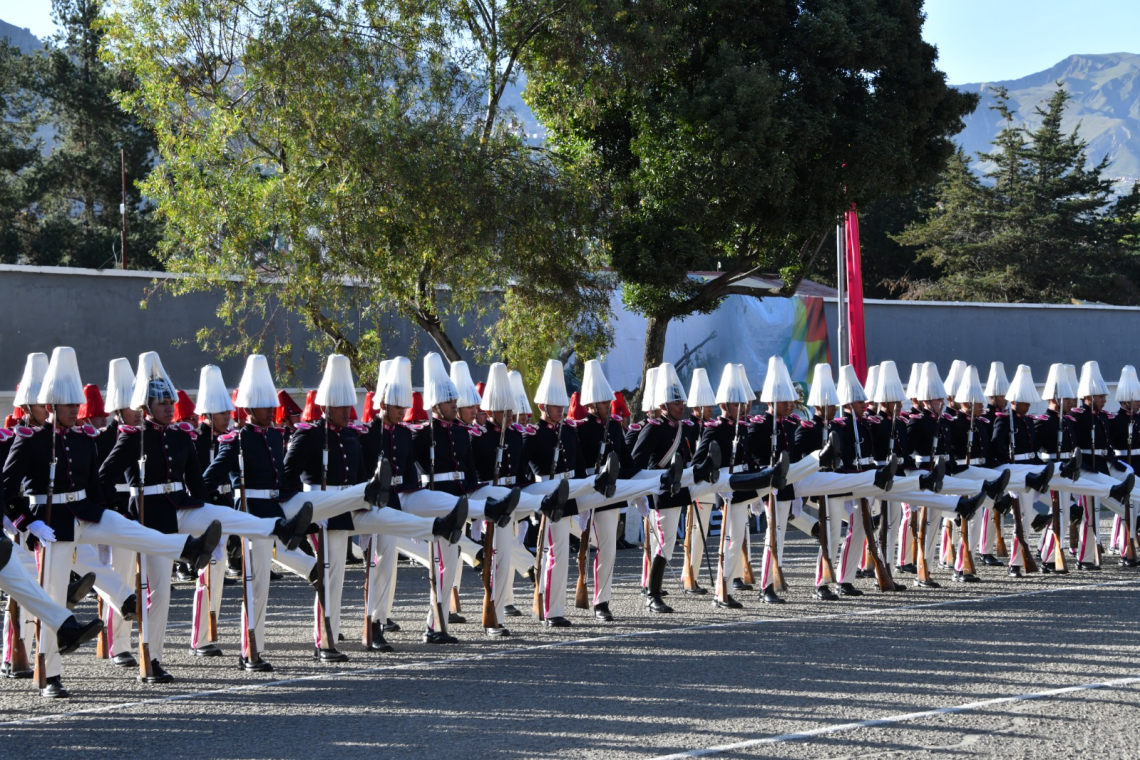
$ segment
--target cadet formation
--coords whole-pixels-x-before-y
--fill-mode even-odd
[[[636,420],[595,359],[585,362],[580,391],[568,395],[562,363],[550,360],[531,399],[518,372],[493,363],[485,382],[476,385],[466,364],[426,355],[417,392],[409,358],[386,359],[358,420],[356,383],[347,357],[333,354],[303,408],[276,386],[265,356],[251,355],[232,394],[217,366],[203,367],[194,401],[173,383],[156,352],[111,362],[105,387],[83,383],[72,348],[28,355],[13,410],[0,434],[5,520],[0,545],[0,586],[7,596],[2,676],[31,680],[44,698],[68,698],[63,657],[96,638],[95,655],[153,685],[175,680],[165,668],[172,576],[195,583],[188,646],[195,657],[222,657],[246,671],[272,671],[273,627],[267,618],[274,564],[313,587],[313,656],[319,663],[342,663],[352,651],[392,652],[385,635],[401,629],[391,616],[400,555],[424,567],[423,643],[455,644],[458,631],[507,638],[507,618],[530,614],[552,629],[570,627],[574,616],[609,622],[615,558],[627,535],[643,535],[641,585],[647,615],[672,613],[663,581],[683,534],[682,590],[696,602],[724,609],[784,602],[783,550],[789,524],[818,542],[812,593],[821,603],[864,594],[857,581],[886,593],[980,581],[977,565],[1002,566],[1010,576],[1098,569],[1108,552],[1129,568],[1138,566],[1132,456],[1140,453],[1140,382],[1132,366],[1124,366],[1115,393],[1120,412],[1107,414],[1108,388],[1096,363],[1050,366],[1042,394],[1025,364],[1009,380],[1000,361],[991,364],[984,387],[977,368],[956,360],[944,382],[933,362],[911,367],[906,388],[893,361],[871,368],[864,386],[851,366],[817,365],[805,399],[780,358],[772,357],[758,395],[741,365],[726,364],[715,387],[705,369],[695,369],[687,392],[670,363],[649,370]],[[366,557],[364,621],[341,619],[343,581],[356,544]],[[241,641],[219,642],[217,623],[227,574],[241,586]],[[483,575],[482,625],[463,625],[458,589],[464,562]],[[82,623],[68,610],[92,591],[97,595],[100,618]],[[1111,536],[1100,536],[1100,508],[1114,513]],[[750,530],[764,516],[763,546],[750,547]],[[527,599],[514,598],[516,575],[529,580]],[[713,546],[708,546],[715,513],[721,518]]]

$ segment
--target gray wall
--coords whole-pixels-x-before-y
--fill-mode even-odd
[[[218,295],[204,291],[176,297],[163,292],[150,299],[145,310],[139,305],[155,287],[155,278],[168,278],[162,273],[0,265],[0,304],[4,304],[0,341],[0,400],[9,400],[22,374],[26,354],[39,351],[49,354],[57,344],[75,348],[83,380],[105,389],[109,360],[126,356],[134,367],[141,352],[158,351],[173,382],[195,396],[201,367],[209,363],[221,366],[226,383],[233,388],[240,379],[244,357],[220,361],[200,350],[195,335],[201,328],[222,326],[215,313]],[[385,355],[421,355],[436,348],[426,333],[405,320],[390,314],[379,327],[388,336]],[[288,332],[293,345],[301,349],[293,358],[298,381],[283,385],[317,386],[323,357],[304,350],[308,336],[297,320],[288,319],[276,329]],[[484,324],[472,319],[465,325],[450,329],[457,343],[481,333]],[[376,378],[357,378],[361,385],[374,385]],[[480,380],[485,370],[473,365],[473,376]],[[419,383],[419,366],[414,371],[415,382]]]

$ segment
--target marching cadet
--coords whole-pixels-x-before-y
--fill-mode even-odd
[[[329,356],[315,400],[324,413],[313,423],[298,422],[284,459],[284,481],[286,488],[307,492],[345,492],[366,479],[361,439],[362,427],[351,425],[349,411],[355,401],[355,390],[349,358],[334,353]],[[436,520],[405,513],[395,509],[379,509],[360,500],[352,510],[331,517],[320,526],[319,537],[315,542],[322,565],[316,569],[323,574],[317,589],[314,657],[321,662],[344,662],[348,657],[336,648],[340,632],[340,612],[347,544],[352,535],[371,533],[428,541],[435,537]]]
[[[1130,364],[1122,368],[1121,376],[1115,391],[1115,399],[1120,405],[1119,411],[1110,419],[1108,428],[1109,442],[1118,463],[1134,473],[1135,464],[1140,464],[1140,392],[1140,385],[1135,368]],[[1140,567],[1140,558],[1134,556],[1137,526],[1137,516],[1133,510],[1131,524],[1125,523],[1120,515],[1116,516],[1114,535],[1120,539],[1120,565],[1127,567]]]
[[[910,450],[906,440],[907,426],[903,404],[907,399],[896,365],[893,361],[885,361],[880,364],[875,388],[870,397],[877,403],[880,424],[872,426],[873,449],[877,467],[884,466],[893,454],[902,463],[908,472],[915,469],[909,459]],[[882,547],[885,562],[893,556],[897,570],[914,573],[914,548],[909,540],[904,540],[905,529],[904,504],[895,496],[882,501],[885,518],[888,522],[886,546]]]
[[[201,471],[205,472],[213,461],[219,447],[221,437],[230,434],[234,407],[224,383],[220,368],[209,364],[201,369],[195,412],[202,419],[194,443]],[[216,643],[216,620],[220,613],[224,582],[225,564],[212,556],[209,565],[198,574],[193,605],[190,653],[199,657],[220,657],[224,653]],[[225,505],[232,503],[232,485],[226,481],[206,495],[210,503]],[[222,545],[228,542],[223,538]]]
[[[19,439],[14,443],[3,469],[4,499],[17,516],[12,521],[17,528],[24,527],[41,542],[41,562],[44,567],[44,584],[49,596],[62,603],[66,595],[74,543],[114,545],[169,561],[184,559],[196,568],[204,565],[220,538],[220,524],[210,523],[199,538],[182,534],[165,535],[105,509],[102,485],[95,469],[98,455],[95,442],[98,432],[93,427],[76,428],[78,405],[83,402],[82,387],[73,349],[66,347],[55,348],[36,403],[53,407],[51,428],[18,428]],[[69,696],[62,682],[58,648],[50,636],[39,643],[46,658],[46,683],[40,694],[51,699]],[[157,577],[169,585],[170,567]],[[155,676],[165,676],[155,657]]]
[[[1060,506],[1068,505],[1072,497],[1071,492],[1065,490],[1065,480],[1074,481],[1080,477],[1080,452],[1076,449],[1074,424],[1075,419],[1071,412],[1076,403],[1076,386],[1070,382],[1064,363],[1054,363],[1050,367],[1042,397],[1049,403],[1046,413],[1035,418],[1034,428],[1039,457],[1044,461],[1059,467],[1060,480],[1052,485]],[[1040,550],[1044,572],[1053,572],[1055,563],[1048,560],[1053,554],[1057,538],[1054,534],[1050,508],[1033,518],[1032,527],[1036,530],[1042,530]],[[1060,540],[1064,541],[1067,536],[1067,517],[1060,520]],[[1083,511],[1078,507],[1076,511],[1078,518]]]
[[[187,422],[174,424],[172,420],[176,392],[156,353],[148,352],[140,355],[131,403],[132,408],[145,412],[140,428],[121,427],[116,444],[100,468],[104,489],[109,490],[119,473],[124,473],[131,489],[130,512],[146,526],[164,533],[173,533],[181,530],[191,534],[214,531],[262,539],[273,538],[295,545],[303,536],[309,517],[303,510],[291,520],[280,517],[255,517],[228,507],[205,503],[208,494],[193,437],[195,427]],[[166,558],[147,555],[146,564],[150,593],[148,627],[150,650],[156,661],[161,661],[170,599],[170,583],[162,580],[171,574]],[[172,679],[158,667],[154,675],[159,683]],[[194,568],[195,573],[208,564]]]
[[[988,401],[984,416],[990,420],[991,424],[995,421],[997,412],[1005,411],[1008,404],[1006,397],[1010,384],[1005,371],[1003,361],[993,361],[991,365],[984,392]]]
[[[685,529],[685,567],[683,592],[700,596],[707,594],[707,590],[699,585],[702,558],[706,556],[706,541],[705,526],[709,525],[712,512],[713,499],[696,500],[688,506]],[[692,420],[693,424],[685,438],[691,451],[695,453],[697,441],[705,423],[713,420],[717,401],[705,368],[694,368],[688,397],[692,410]],[[718,505],[724,500],[718,494],[714,499]],[[747,409],[743,415],[747,418]]]
[[[820,444],[830,435],[839,401],[832,374],[831,365],[818,363],[814,368],[812,384],[809,392],[808,405],[813,411],[813,419],[801,421],[794,435],[795,458],[800,458],[803,454],[820,448]],[[840,501],[836,500],[834,510],[829,495],[816,497],[820,517],[814,528],[814,534],[820,541],[820,549],[817,557],[813,596],[822,601],[837,601],[838,597],[827,583],[836,580],[834,570],[834,556],[841,537],[842,516],[839,511]],[[887,452],[875,466],[885,466],[891,457]]]

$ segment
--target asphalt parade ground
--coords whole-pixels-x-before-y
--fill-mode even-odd
[[[571,606],[572,628],[550,630],[528,616],[506,619],[512,638],[488,639],[478,625],[482,588],[473,570],[464,571],[462,602],[469,623],[451,627],[460,644],[434,647],[420,642],[427,584],[425,570],[401,563],[394,616],[404,629],[389,635],[395,654],[366,654],[358,644],[363,582],[361,565],[349,566],[345,595],[346,665],[320,665],[312,659],[312,592],[298,579],[286,577],[271,586],[268,658],[277,668],[273,674],[245,674],[236,668],[240,587],[227,584],[219,625],[224,658],[195,659],[187,652],[192,584],[176,584],[164,665],[178,680],[167,686],[138,686],[130,673],[95,658],[92,644],[64,660],[64,682],[74,694],[69,701],[42,700],[27,681],[0,680],[0,721],[5,757],[84,757],[128,752],[137,757],[504,757],[862,757],[949,755],[1021,757],[1134,755],[1140,684],[1138,614],[1140,571],[1121,568],[1107,555],[1103,571],[1007,578],[1005,568],[978,567],[983,583],[955,584],[945,570],[934,571],[943,589],[880,594],[867,579],[856,583],[867,595],[825,604],[810,597],[816,543],[791,530],[786,551],[787,605],[763,606],[752,591],[738,594],[745,610],[714,610],[710,599],[680,593],[680,545],[665,583],[674,615],[648,614],[637,589],[640,551],[619,551],[610,624]],[[529,614],[530,588],[518,578],[517,605]],[[95,604],[86,601],[76,610],[82,619],[93,614]]]

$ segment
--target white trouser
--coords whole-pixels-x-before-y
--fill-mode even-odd
[[[104,622],[107,633],[109,657],[131,653],[131,640],[132,624],[124,620],[117,610],[109,606],[104,608]],[[127,549],[111,546],[111,566],[129,588],[134,589],[136,578],[136,553]],[[137,600],[136,605],[136,614],[140,613],[143,600]]]
[[[706,552],[707,533],[713,505],[713,500],[708,498],[693,502],[694,517],[690,542],[690,570],[694,579],[699,579],[700,573]]]
[[[827,500],[826,510],[827,514],[826,526],[821,520],[820,531],[827,530],[828,559],[835,576],[833,580],[838,582],[840,578],[837,558],[840,554],[842,533],[842,523],[846,515],[845,508],[845,500],[837,498],[833,499],[826,497],[820,497]],[[814,583],[816,587],[825,585],[826,581],[824,574],[824,555],[822,545],[817,553],[817,559]]]
[[[341,604],[343,595],[343,586],[346,564],[346,552],[352,531],[344,530],[322,530],[310,537],[318,554],[327,535],[327,543],[324,547],[324,556],[328,565],[324,579],[325,587],[324,595],[328,606],[329,627],[331,631],[331,641],[326,641],[322,607],[319,594],[314,597],[314,644],[319,649],[335,649],[339,640]]]
[[[10,609],[5,606],[4,628],[5,632],[3,662],[11,664],[16,635],[22,639],[25,654],[30,658],[34,639],[34,614],[17,601],[18,614],[13,620]],[[35,555],[23,548],[26,534],[15,533],[13,552],[9,563],[18,562],[23,566],[25,574],[33,579],[37,579],[38,567]]]
[[[60,671],[58,665],[59,658],[56,632],[71,615],[64,605],[56,603],[45,588],[40,588],[35,576],[30,574],[23,561],[17,557],[14,548],[13,555],[0,571],[0,588],[11,596],[22,610],[26,611],[29,618],[38,618],[43,628],[42,633],[45,644],[45,654],[50,650],[55,652],[56,666],[54,672],[49,666],[48,675],[58,675]],[[64,593],[66,593],[68,575],[64,572]]]
[[[569,538],[572,519],[564,518],[556,523],[547,521],[545,535],[540,538],[544,554],[540,578],[543,594],[543,619],[564,616],[566,607],[568,571],[571,560],[569,549]]]
[[[1028,538],[1031,531],[1031,521],[1036,514],[1031,505],[1040,496],[1035,490],[1016,493],[1019,500],[1023,534]],[[1016,534],[1010,554],[1009,567],[1019,567],[1024,565],[1024,552],[1029,548],[1016,541]]]
[[[597,549],[594,559],[594,581],[593,606],[611,601],[613,571],[616,558],[617,527],[621,512],[617,508],[594,513],[591,525],[591,537]]]
[[[92,572],[96,578],[94,589],[102,599],[117,610],[121,610],[121,605],[134,591],[127,587],[122,578],[110,565],[101,558],[99,547],[88,545],[75,546],[73,571],[82,576]]]
[[[180,532],[196,536],[204,532],[213,520],[221,522],[222,532],[227,535],[235,535],[256,538],[271,538],[277,522],[274,518],[259,518],[251,514],[228,507],[211,504],[205,504],[200,507],[177,510],[178,527]]]
[[[512,514],[524,516],[538,512],[542,505],[543,495],[528,489],[521,489],[518,503]],[[484,485],[469,494],[469,498],[483,500],[490,498],[501,500],[507,498],[513,490],[509,487],[490,485]]]
[[[664,556],[667,561],[671,561],[676,542],[679,523],[683,510],[679,508],[655,509],[651,510],[649,517],[650,524],[651,556]]]
[[[864,553],[864,543],[868,538],[865,531],[865,527],[862,517],[860,500],[847,500],[842,503],[842,514],[846,515],[848,526],[848,531],[841,548],[839,562],[836,571],[839,576],[837,582],[845,584],[853,583]],[[838,500],[834,500],[829,506],[838,504]]]
[[[613,496],[608,497],[592,488],[576,498],[579,512],[583,512],[618,503],[625,502],[644,496],[661,492],[659,484],[650,479],[632,479],[628,480],[617,480]]]
[[[749,529],[749,507],[747,502],[732,504],[721,498],[721,529],[724,533],[724,580],[727,588],[731,589],[732,581],[743,576],[743,552]],[[717,583],[719,589],[721,581],[719,577]],[[730,499],[732,494],[727,495]]]
[[[223,553],[223,559],[218,559],[218,550],[210,559],[209,565],[198,573],[193,600],[191,644],[192,648],[198,648],[217,641],[217,637],[211,638],[209,629],[210,615],[214,615],[215,622],[220,614],[225,574],[224,548],[228,537],[223,535],[219,543],[219,548]]]
[[[369,582],[371,591],[368,613],[372,620],[383,624],[391,617],[397,574],[398,561],[397,538],[390,536],[376,535],[373,550],[374,565],[371,569]]]
[[[356,509],[363,509],[369,506],[364,500],[364,493],[368,483],[361,483],[356,485],[336,491],[304,491],[279,504],[286,518],[294,517],[307,501],[313,504],[312,522],[316,523]],[[239,532],[230,530],[223,525],[224,531],[237,534]],[[401,494],[401,503],[405,495]]]
[[[169,617],[171,590],[171,574],[173,566],[173,560],[167,557],[148,554],[145,558],[144,571],[146,572],[149,586],[149,602],[147,610],[148,649],[151,659],[161,662],[163,658],[166,630]]]

